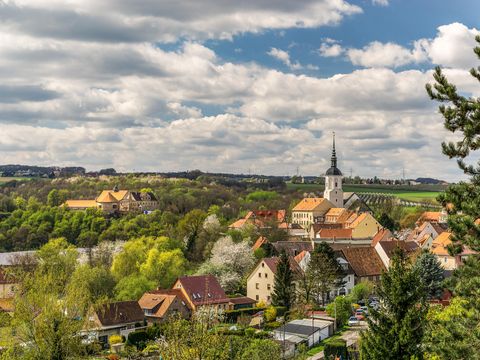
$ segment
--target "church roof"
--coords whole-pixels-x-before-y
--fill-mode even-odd
[[[342,176],[342,175],[341,171],[337,168],[337,161],[335,145],[335,133],[333,133],[333,145],[332,149],[331,166],[326,172],[326,176],[330,176],[333,175],[338,176]]]

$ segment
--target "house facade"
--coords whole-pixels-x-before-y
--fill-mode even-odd
[[[145,293],[138,302],[148,323],[161,323],[173,316],[180,316],[181,318],[188,319],[191,314],[191,310],[188,305],[188,302],[185,298],[181,290],[177,289],[168,289],[166,290],[155,290]]]
[[[322,222],[324,221],[325,215],[329,210],[335,206],[331,202],[324,198],[303,198],[292,210],[292,223],[298,224],[306,230],[308,230],[311,224]]]
[[[82,331],[82,335],[86,336],[90,340],[96,339],[104,344],[108,343],[108,338],[112,335],[119,335],[128,337],[128,334],[136,330],[145,326],[144,321],[144,314],[137,301],[124,301],[101,305],[101,306],[95,309],[92,309],[88,319],[86,328]]]

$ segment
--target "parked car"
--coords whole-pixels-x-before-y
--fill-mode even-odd
[[[359,325],[360,322],[359,319],[356,318],[358,317],[352,316],[348,319],[348,325],[350,326]]]
[[[365,315],[363,311],[359,310],[357,310],[355,314],[355,317],[359,320],[363,320],[365,319]]]
[[[363,306],[359,309],[362,310],[367,316],[368,314],[368,307],[367,306]]]

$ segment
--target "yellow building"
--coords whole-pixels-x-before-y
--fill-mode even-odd
[[[331,202],[324,198],[303,198],[292,210],[292,223],[298,224],[304,228],[305,230],[309,229],[311,224],[324,222],[326,213],[335,206]]]
[[[351,222],[346,224],[346,227],[352,229],[352,239],[359,239],[372,238],[383,228],[370,213],[362,213],[357,216]]]

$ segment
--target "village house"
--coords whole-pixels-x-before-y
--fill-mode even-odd
[[[414,241],[407,241],[392,240],[388,241],[381,241],[376,244],[374,248],[379,256],[382,262],[386,269],[388,270],[391,259],[396,248],[399,248],[406,252],[407,255],[412,255],[420,250],[419,246]]]
[[[112,335],[121,335],[127,337],[129,333],[145,326],[144,322],[145,316],[137,301],[124,301],[101,305],[92,310],[88,320],[88,324],[81,334],[90,340],[95,339],[103,343],[108,343],[108,338]]]
[[[200,275],[196,276],[183,276],[178,278],[172,287],[172,289],[179,289],[182,293],[192,311],[197,311],[201,308],[210,308],[216,311],[221,310],[228,310],[228,306],[229,300],[215,276],[211,275]]]
[[[448,246],[452,244],[452,240],[451,239],[452,233],[448,232],[445,232],[441,234],[433,241],[431,251],[438,259],[445,270],[450,271],[457,269],[464,262],[466,258],[477,253],[467,247],[463,246],[462,252],[454,256],[451,256],[448,250]]]
[[[180,289],[161,289],[159,290],[154,290],[146,292],[140,299],[138,302],[148,323],[160,323],[171,317],[169,316],[177,315],[185,319],[189,318],[191,314],[191,310],[188,305],[188,302]]]
[[[273,334],[275,339],[281,342],[288,342],[293,344],[296,349],[300,344],[304,344],[309,347],[311,347],[332,335],[334,331],[334,327],[333,323],[329,321],[312,318],[313,319],[301,319],[293,320],[274,330]]]
[[[228,227],[231,229],[242,229],[248,226],[254,226],[258,228],[270,228],[274,226],[279,227],[283,225],[286,229],[286,210],[254,210],[248,212],[244,217],[236,221]]]
[[[0,267],[0,300],[10,299],[14,297],[16,287],[17,289],[18,287],[18,281],[12,276],[8,274],[5,270]]]
[[[341,252],[353,271],[354,275],[354,285],[355,285],[363,281],[367,281],[377,282],[380,280],[382,273],[386,269],[381,259],[373,247],[350,247],[348,248],[343,248]]]
[[[105,190],[94,200],[68,200],[62,205],[72,210],[84,210],[90,208],[97,208],[107,213],[149,212],[157,209],[159,205],[158,201],[152,192],[135,192],[127,190],[120,190],[116,187],[112,190]]]
[[[298,224],[306,230],[308,230],[311,224],[319,223],[324,221],[325,215],[334,205],[325,198],[303,198],[292,210],[292,223]]]
[[[447,231],[447,225],[443,223],[436,222],[430,221],[424,221],[412,231],[409,235],[406,240],[409,241],[414,241],[423,249],[430,249],[434,240],[441,234]]]
[[[277,266],[279,259],[278,257],[263,258],[251,272],[247,279],[247,297],[253,299],[257,302],[263,302],[270,304],[272,299],[271,299],[274,283],[274,277],[277,270]],[[289,257],[290,261],[290,267],[293,272],[298,275],[302,273],[302,270],[293,257]]]

